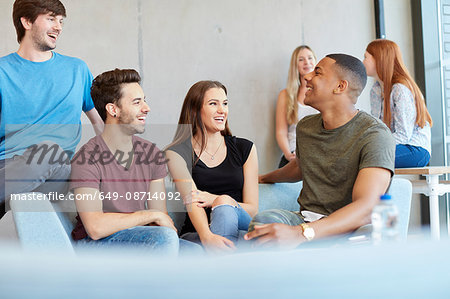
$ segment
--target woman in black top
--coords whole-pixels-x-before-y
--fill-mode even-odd
[[[182,238],[201,241],[207,251],[232,251],[239,236],[239,230],[247,230],[252,217],[258,212],[258,166],[256,148],[250,141],[232,136],[227,121],[228,109],[227,89],[218,81],[200,81],[193,85],[188,92],[184,101],[174,141],[167,151],[168,166],[177,188],[181,193],[189,215],[182,230]]]

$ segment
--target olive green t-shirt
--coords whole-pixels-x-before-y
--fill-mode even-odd
[[[324,128],[321,114],[304,117],[297,125],[296,131],[297,137],[296,154],[300,161],[300,166],[303,176],[303,187],[298,199],[301,209],[318,213],[328,215],[352,202],[352,190],[359,171],[364,168],[375,167],[389,169],[393,175],[395,156],[395,142],[390,131],[385,124],[365,112],[359,111],[349,122],[339,128],[328,130]]]

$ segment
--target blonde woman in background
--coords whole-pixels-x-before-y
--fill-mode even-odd
[[[291,57],[287,86],[280,93],[277,101],[276,116],[276,138],[279,146],[283,153],[278,167],[281,168],[291,160],[295,158],[296,138],[296,126],[299,120],[308,115],[318,113],[317,109],[304,105],[304,101],[306,90],[306,83],[304,79],[305,75],[314,70],[316,63],[316,56],[310,47],[306,45],[301,45],[295,49]]]

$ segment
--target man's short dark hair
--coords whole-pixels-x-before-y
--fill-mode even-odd
[[[28,20],[32,23],[34,23],[39,15],[46,14],[50,13],[55,16],[61,16],[66,17],[66,11],[64,5],[58,0],[15,0],[13,7],[13,22],[16,29],[18,43],[21,42],[25,34],[25,29],[22,24],[21,19],[23,17]]]
[[[344,54],[330,54],[325,57],[333,59],[340,72],[344,79],[348,81],[351,92],[353,96],[357,98],[361,93],[366,85],[367,81],[367,75],[365,67],[363,63],[357,58],[350,55]]]
[[[103,120],[105,122],[107,113],[106,110],[106,105],[111,102],[120,106],[119,100],[122,96],[122,84],[129,83],[140,83],[141,79],[140,75],[136,70],[132,69],[117,69],[105,72],[97,76],[94,80],[91,89],[91,96],[93,100],[96,109]]]

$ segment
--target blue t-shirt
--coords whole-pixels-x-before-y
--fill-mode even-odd
[[[92,75],[87,66],[82,60],[53,52],[52,58],[43,62],[33,62],[22,58],[16,52],[0,58],[0,144],[0,160],[20,155],[29,147],[44,141],[52,141],[62,147],[71,157],[81,137],[81,111],[86,112],[94,108],[90,92],[92,81]]]

